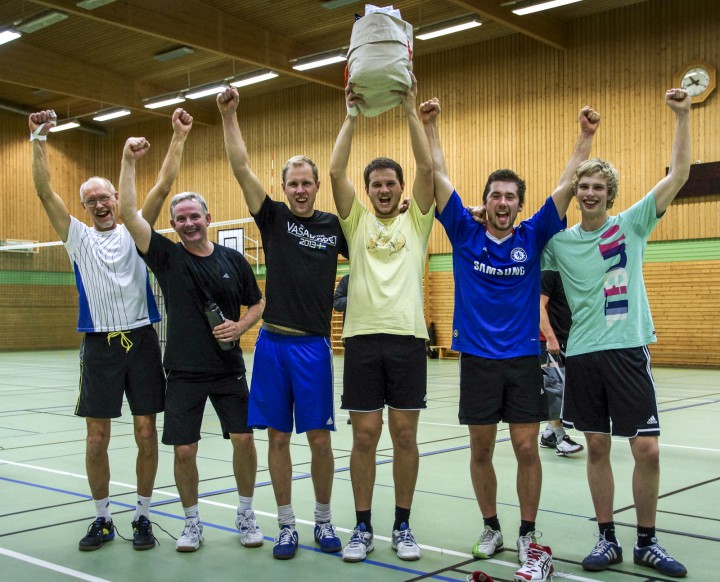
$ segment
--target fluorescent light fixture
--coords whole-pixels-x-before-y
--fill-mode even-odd
[[[7,43],[21,37],[21,33],[18,32],[12,29],[7,29],[0,31],[0,45]]]
[[[537,12],[551,9],[581,1],[582,0],[551,0],[523,8],[515,9],[512,12],[517,15],[525,15]]]
[[[23,33],[32,33],[69,18],[68,14],[55,10],[44,12],[30,19],[21,21],[16,27],[17,30]]]
[[[81,8],[88,10],[92,10],[105,5],[115,2],[117,0],[83,0],[75,3],[76,5]]]
[[[322,7],[327,10],[331,10],[339,8],[353,4],[359,3],[358,0],[324,0],[321,4]]]
[[[346,61],[347,58],[343,51],[335,51],[333,52],[320,54],[311,56],[306,58],[298,59],[294,60],[293,70],[304,71]]]
[[[52,127],[49,131],[54,133],[68,130],[80,127],[80,124],[77,119],[69,119],[58,123],[55,127]]]
[[[117,108],[98,112],[92,119],[99,122],[106,121],[129,115],[132,114],[130,110],[126,108]]]
[[[238,88],[258,83],[278,77],[277,72],[264,70],[263,71],[259,71],[238,77],[234,80],[231,80],[230,85]]]
[[[216,82],[198,87],[189,89],[184,96],[188,99],[197,99],[212,95],[216,95],[227,89],[227,83],[223,81],[224,82]]]
[[[177,104],[181,103],[185,101],[185,97],[183,93],[177,93],[179,94],[168,95],[160,97],[149,99],[144,100],[144,107],[150,109],[155,109]]]
[[[153,58],[158,61],[163,62],[171,60],[194,53],[194,51],[191,47],[185,46],[181,46],[156,54]]]
[[[446,35],[481,26],[482,23],[478,20],[478,17],[465,17],[430,26],[419,29],[416,38],[420,40],[427,40]]]

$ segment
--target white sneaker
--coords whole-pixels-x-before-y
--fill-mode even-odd
[[[198,550],[204,539],[203,534],[203,524],[198,520],[187,522],[186,523],[183,531],[176,543],[176,551],[183,552],[193,552]]]
[[[518,562],[523,565],[528,558],[528,551],[530,544],[536,543],[540,536],[538,536],[536,532],[530,532],[524,536],[520,536],[517,541]]]
[[[400,559],[408,561],[418,560],[421,556],[421,551],[418,545],[415,541],[411,530],[404,521],[398,530],[393,530],[392,537],[391,548],[395,551]]]
[[[556,452],[557,456],[568,456],[579,452],[584,450],[584,446],[574,441],[566,434],[562,439],[557,442],[556,447]]]
[[[245,511],[243,515],[237,514],[235,523],[240,533],[240,540],[242,546],[249,547],[258,547],[263,545],[264,541],[264,537],[260,529],[257,525],[254,512],[251,508]]]
[[[366,531],[364,523],[361,523],[354,529],[349,542],[343,549],[342,554],[343,561],[348,562],[359,562],[365,560],[368,553],[372,552],[374,548],[373,541],[373,534]]]
[[[554,573],[554,569],[551,549],[546,546],[542,546],[535,543],[530,543],[528,550],[527,560],[516,572],[513,579],[516,582],[546,582],[549,576]]]
[[[488,559],[494,556],[495,554],[503,549],[503,537],[501,531],[497,530],[493,530],[491,526],[486,525],[482,534],[472,549],[472,554],[475,559]]]

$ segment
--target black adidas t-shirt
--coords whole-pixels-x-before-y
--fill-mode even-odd
[[[275,202],[267,196],[259,212],[254,218],[261,232],[267,270],[265,295],[266,303],[263,319],[268,323],[297,329],[313,335],[330,337],[332,309],[338,254],[348,257],[347,244],[336,215],[315,210],[312,216],[307,218],[295,216],[284,202]]]

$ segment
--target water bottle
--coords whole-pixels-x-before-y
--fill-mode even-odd
[[[208,301],[205,305],[204,311],[209,324],[212,330],[218,325],[222,324],[226,319],[218,305],[212,301]],[[228,342],[216,340],[221,348],[221,349],[226,351],[235,348],[235,341]]]

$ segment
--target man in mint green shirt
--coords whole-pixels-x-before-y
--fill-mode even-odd
[[[659,484],[659,418],[647,345],[656,339],[642,273],[643,260],[647,239],[688,177],[691,161],[690,124],[690,98],[684,90],[671,89],[666,92],[665,102],[675,115],[675,135],[669,172],[644,198],[616,216],[608,215],[617,194],[618,173],[610,163],[596,158],[579,165],[573,180],[573,191],[581,212],[581,222],[553,237],[545,248],[543,268],[560,271],[573,319],[567,346],[566,381],[562,417],[565,426],[583,431],[588,442],[588,479],[600,533],[598,543],[582,563],[584,569],[597,572],[622,561],[622,549],[616,537],[613,518],[614,481],[610,460],[611,436],[628,437],[634,458],[633,493],[637,517],[637,540],[633,555],[635,564],[651,567],[668,576],[683,577],[688,570],[659,545],[654,532]]]

